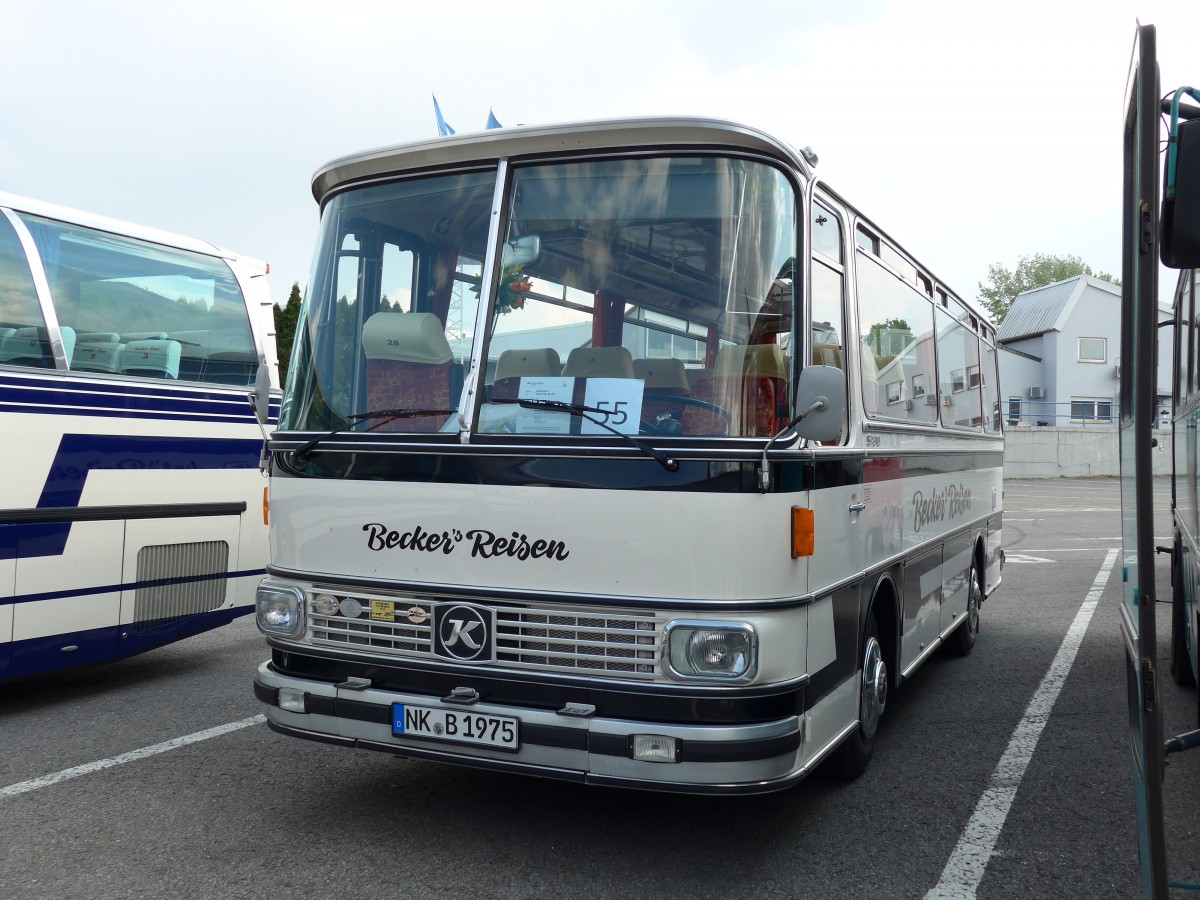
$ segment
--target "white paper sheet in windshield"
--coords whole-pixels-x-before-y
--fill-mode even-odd
[[[519,434],[569,434],[572,416],[561,410],[518,407],[516,429]],[[574,377],[521,377],[517,399],[529,400],[556,401],[566,403],[573,402]]]
[[[611,428],[627,434],[637,434],[640,427],[644,383],[638,379],[606,378],[588,378],[585,383],[584,406],[609,412],[606,421]],[[575,379],[568,377],[522,377],[518,391],[518,399],[554,401],[565,403],[574,402]],[[560,410],[520,407],[517,419],[517,432],[524,434],[570,434],[572,416]],[[580,427],[580,434],[604,434],[610,431],[584,417]],[[604,419],[604,413],[588,413],[591,418]]]

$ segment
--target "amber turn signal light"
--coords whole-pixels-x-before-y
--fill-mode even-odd
[[[793,559],[812,556],[814,552],[815,539],[814,534],[814,514],[812,509],[803,507],[793,506],[791,510],[791,555]]]

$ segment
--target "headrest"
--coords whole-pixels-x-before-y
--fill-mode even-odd
[[[72,359],[77,339],[77,334],[74,328],[67,326],[60,326],[60,333],[65,359],[68,361]]]
[[[381,313],[371,315],[363,327],[362,340],[365,356],[370,360],[387,360],[426,364],[443,364],[451,361],[453,356],[441,322],[436,315],[429,313]]]
[[[178,378],[181,346],[177,340],[134,340],[126,343],[122,361],[122,372],[144,372],[163,373],[172,378]]]
[[[115,333],[81,332],[76,335],[76,341],[78,344],[89,343],[111,343],[120,342],[120,335]]]
[[[43,351],[44,345],[45,329],[37,326],[27,326],[15,329],[0,341],[0,362],[16,360],[46,359]]]
[[[100,342],[77,343],[71,362],[71,369],[116,373],[121,371],[122,356],[126,346],[116,341]]]
[[[164,340],[168,335],[164,332],[159,331],[157,332],[134,332],[121,334],[120,339],[121,343],[129,343],[135,341]]]
[[[685,390],[689,388],[687,375],[682,360],[671,358],[657,358],[655,359],[636,359],[633,364],[635,376],[644,381],[647,388],[672,389],[681,389]]]
[[[842,368],[842,358],[841,347],[835,344],[819,343],[814,343],[812,350],[812,364],[832,366],[838,368]]]
[[[494,379],[499,380],[503,378],[525,376],[558,376],[562,374],[562,365],[557,351],[552,348],[534,348],[532,349],[511,349],[501,352],[496,364]]]
[[[630,351],[623,346],[590,348],[586,347],[578,347],[571,350],[562,374],[571,377],[599,377],[634,378],[633,360]]]
[[[721,376],[733,376],[766,377],[786,380],[788,376],[783,350],[776,344],[755,344],[753,345],[729,346],[719,348],[714,375]]]

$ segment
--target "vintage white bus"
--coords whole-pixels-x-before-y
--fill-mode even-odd
[[[264,482],[258,471],[262,436],[248,397],[260,365],[275,371],[274,327],[265,265],[198,240],[0,193],[0,494],[0,681],[116,659],[218,626],[253,610],[254,590],[267,560]]]
[[[814,159],[753,128],[712,120],[656,119],[494,130],[370,152],[329,163],[312,182],[323,221],[272,452],[270,515],[272,560],[258,594],[257,621],[272,651],[254,681],[271,727],[281,733],[419,758],[610,785],[702,793],[762,792],[789,786],[830,755],[847,777],[866,767],[888,696],[943,644],[962,654],[975,642],[980,603],[1000,582],[1003,454],[994,330],[981,309],[965,301],[813,174]]]

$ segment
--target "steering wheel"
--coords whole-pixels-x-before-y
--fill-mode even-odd
[[[696,407],[719,416],[725,421],[721,430],[712,434],[727,434],[732,421],[732,414],[724,408],[712,402],[684,395],[680,395],[648,390],[643,393],[643,400],[648,399]],[[652,423],[642,418],[640,425],[643,433],[662,434],[677,434],[682,433],[669,430],[665,431],[656,423]]]

